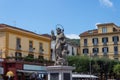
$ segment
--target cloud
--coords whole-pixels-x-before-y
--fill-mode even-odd
[[[67,38],[74,39],[80,39],[79,35],[75,34],[67,34],[65,35]]]
[[[95,28],[97,29],[97,25],[100,24],[102,24],[98,22],[98,23],[95,24]]]
[[[107,7],[113,7],[113,4],[111,0],[100,0],[98,1],[102,4],[100,5],[103,5]]]

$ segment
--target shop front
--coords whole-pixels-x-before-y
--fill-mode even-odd
[[[40,79],[43,80],[41,79],[47,80],[47,75],[46,66],[42,66],[39,64],[27,63],[23,62],[9,61],[4,60],[0,60],[1,61],[0,64],[0,80],[9,80],[7,79],[12,80],[31,80],[35,78],[35,79],[39,79],[40,80]]]
[[[2,66],[1,68],[0,66],[0,80],[3,80],[3,72],[4,74],[3,70],[4,71]]]
[[[4,60],[5,59],[1,59],[0,57],[0,80],[3,80],[4,69],[2,65]]]
[[[28,64],[24,64],[23,66],[23,70],[17,70],[17,72],[18,80],[30,80],[34,79],[43,80],[47,80],[47,74],[46,67],[45,66],[33,65]],[[22,78],[21,79],[21,77],[22,77]]]

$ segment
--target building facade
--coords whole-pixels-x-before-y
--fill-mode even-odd
[[[0,24],[0,76],[2,75],[4,79],[4,80],[8,80],[6,79],[9,78],[8,74],[9,75],[13,74],[14,80],[29,80],[30,74],[34,73],[35,72],[40,73],[38,72],[42,71],[40,72],[45,71],[45,65],[49,65],[49,64],[41,62],[43,59],[47,61],[49,61],[51,58],[51,39],[40,35],[33,32],[29,31],[19,28],[4,24]],[[25,62],[28,61],[30,62]],[[39,60],[41,61],[38,61]],[[7,78],[6,77],[7,75]]]
[[[35,58],[38,58],[39,55],[44,56],[45,59],[49,60],[50,58],[50,46],[51,42],[50,38],[45,37],[29,31],[18,28],[3,24],[0,24],[0,56],[1,58],[14,57],[24,57],[29,55],[27,54],[33,54],[34,59]]]
[[[80,49],[81,53],[79,54],[84,55],[82,54],[86,55],[89,55],[103,57],[107,57],[111,59],[113,59],[120,60],[120,39],[119,41],[120,35],[120,27],[116,25],[113,23],[106,23],[104,24],[99,24],[97,25],[97,29],[91,30],[86,31],[80,34]]]
[[[74,56],[79,55],[79,46],[73,43],[67,43],[69,52],[68,56],[69,55],[70,56]]]

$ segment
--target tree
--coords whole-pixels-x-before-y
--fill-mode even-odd
[[[74,66],[75,68],[75,70],[73,70],[74,72],[81,73],[88,73],[89,69],[89,58],[86,56],[70,56],[67,58],[68,62],[69,67],[70,66]]]
[[[100,76],[100,78],[101,80],[106,79],[107,80],[108,76],[109,78],[114,77],[114,73],[116,73],[118,72],[113,72],[113,69],[114,65],[118,64],[119,63],[120,63],[119,61],[113,60],[107,58],[101,57],[102,58],[97,57],[93,57],[91,58],[87,56],[83,55],[84,56],[70,56],[67,58],[68,62],[69,67],[70,66],[74,66],[75,68],[74,72],[81,73],[83,73],[88,74],[91,70],[91,74],[93,74],[99,76]],[[115,70],[118,71],[119,71],[120,74],[120,70]],[[115,74],[117,75],[119,74]],[[104,79],[103,77],[104,75]]]
[[[117,65],[114,65],[113,71],[117,76],[119,80],[120,78],[120,64],[116,64]]]

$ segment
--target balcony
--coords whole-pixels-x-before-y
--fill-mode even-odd
[[[35,49],[36,48],[29,48],[29,53],[33,53]]]
[[[93,46],[98,46],[98,44],[93,44]]]
[[[118,58],[119,57],[118,53],[116,53],[112,56],[115,58]]]
[[[87,47],[89,45],[86,43],[84,43],[84,46]]]
[[[103,46],[107,46],[107,43],[103,43]]]
[[[21,45],[17,45],[16,48],[16,50],[21,50]]]
[[[44,65],[42,66],[47,65],[53,65],[54,63],[54,61],[46,60],[43,58],[32,58],[27,56],[25,57],[7,57],[5,60],[6,62],[11,63],[17,63],[30,64],[35,64],[38,65],[36,64],[40,65]],[[16,59],[17,59],[17,60],[16,61]]]
[[[108,54],[107,53],[103,53],[103,57],[108,57]]]
[[[114,41],[114,45],[118,45],[118,44],[117,40],[115,43]]]
[[[93,53],[93,56],[98,56],[98,55],[97,51],[96,53]]]
[[[43,54],[44,50],[44,49],[41,48],[39,51],[40,54]]]

